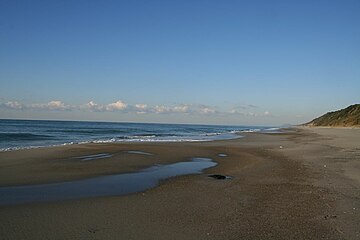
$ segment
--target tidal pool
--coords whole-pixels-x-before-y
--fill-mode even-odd
[[[92,197],[124,195],[143,191],[158,185],[159,181],[167,179],[172,177],[191,174],[199,174],[206,169],[218,165],[209,158],[192,158],[191,161],[162,165],[156,165],[136,172],[97,177],[88,179],[56,183],[6,187],[0,187],[0,205],[8,205],[24,203],[57,201]]]

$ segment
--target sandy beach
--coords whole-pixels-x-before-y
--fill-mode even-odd
[[[100,197],[73,200],[0,206],[0,239],[262,239],[360,239],[360,129],[310,128],[293,128],[281,133],[246,133],[244,138],[220,141],[184,143],[119,143],[72,145],[59,147],[0,152],[0,187],[62,182],[136,171],[157,164],[167,164],[189,160],[195,157],[204,157],[213,159],[219,165],[208,169],[202,174],[182,176],[163,181],[157,187],[141,192],[124,196]],[[111,157],[82,162],[76,157],[93,155],[108,153]],[[209,174],[220,174],[233,177],[228,180],[219,180],[208,177]],[[152,154],[136,154],[128,151],[140,151]],[[218,156],[225,153],[226,157]]]

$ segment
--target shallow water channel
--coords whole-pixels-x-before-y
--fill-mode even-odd
[[[33,202],[43,202],[76,199],[91,197],[124,195],[143,191],[147,189],[152,188],[159,184],[159,181],[167,179],[172,177],[191,174],[198,174],[208,168],[216,166],[218,164],[209,158],[194,158],[190,161],[163,165],[156,165],[136,172],[97,177],[81,180],[47,184],[5,187],[0,187],[0,205],[8,205]]]

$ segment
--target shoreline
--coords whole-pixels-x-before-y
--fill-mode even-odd
[[[195,157],[207,157],[211,158],[216,162],[225,158],[217,155],[226,151],[234,152],[234,149],[227,149],[223,147],[228,143],[234,144],[245,136],[238,137],[240,138],[208,141],[190,142],[125,142],[103,143],[91,143],[60,146],[54,146],[41,148],[21,149],[14,151],[8,151],[0,152],[0,187],[52,183],[76,180],[115,174],[130,173],[159,164],[167,164],[190,160]],[[93,155],[99,154],[111,154],[112,156],[105,159],[96,159],[84,162],[80,160],[82,156]],[[77,171],[84,170],[84,172],[73,172],[69,174],[62,171],[61,167],[72,168]],[[24,173],[26,178],[23,176],[16,176],[16,172]],[[135,154],[132,152],[143,152],[151,154]],[[37,176],[31,173],[35,168]],[[50,171],[53,175],[44,175]],[[214,149],[214,145],[219,147]]]
[[[25,149],[40,148],[45,148],[55,146],[78,145],[92,143],[134,142],[188,142],[209,141],[221,139],[231,139],[239,137],[236,133],[250,130],[259,131],[275,131],[278,129],[272,127],[216,125],[171,124],[158,124],[136,123],[76,122],[72,123],[55,121],[26,121],[4,120],[0,120],[0,124],[3,128],[3,132],[0,135],[0,152]],[[19,133],[18,129],[23,129]]]
[[[8,152],[26,150],[36,149],[64,147],[68,146],[77,145],[98,144],[139,144],[144,143],[144,144],[148,143],[153,144],[166,143],[164,144],[171,143],[199,143],[204,142],[223,141],[232,140],[241,138],[243,137],[240,133],[238,137],[224,139],[198,140],[165,140],[143,141],[100,141],[84,142],[74,143],[72,142],[59,144],[43,146],[29,146],[19,147],[0,149],[0,153],[3,152]]]
[[[210,157],[219,164],[215,167],[205,170],[204,174],[180,176],[163,181],[156,187],[143,192],[122,196],[102,197],[56,202],[25,204],[13,206],[0,206],[0,232],[5,239],[69,239],[79,238],[112,239],[124,238],[131,239],[309,239],[356,239],[360,234],[360,204],[358,200],[360,196],[360,149],[357,145],[360,139],[360,131],[325,129],[320,130],[292,128],[289,132],[268,134],[260,133],[245,133],[245,138],[207,142],[177,143],[150,143],[75,145],[49,149],[35,149],[0,153],[0,186],[9,186],[66,181],[133,171],[155,164],[163,164],[179,162],[194,157]],[[79,155],[89,155],[109,152],[114,156],[105,158],[82,162],[70,158]],[[229,180],[219,180],[208,178],[207,174],[221,174],[234,177]],[[143,151],[154,155],[129,154],[125,151]],[[227,154],[227,157],[218,157],[219,153]]]

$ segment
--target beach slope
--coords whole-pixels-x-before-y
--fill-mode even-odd
[[[161,182],[159,186],[142,192],[124,196],[113,196],[41,203],[32,203],[0,206],[0,235],[2,239],[262,239],[360,239],[360,147],[360,131],[356,129],[336,129],[294,128],[278,134],[247,133],[243,139],[195,143],[99,144],[78,145],[39,149],[23,150],[0,153],[0,187],[59,182],[120,173],[136,171],[156,164],[165,164],[188,160],[194,157],[211,158],[219,164],[201,174],[182,176]],[[111,154],[111,157],[79,162],[78,156],[94,155],[104,153]],[[207,176],[210,174],[220,174],[233,177],[227,180],[218,180]],[[142,151],[153,155],[128,153],[129,151]]]

